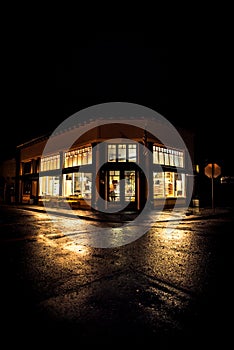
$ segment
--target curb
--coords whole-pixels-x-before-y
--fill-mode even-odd
[[[75,218],[76,217],[80,219],[85,220],[97,222],[110,222],[114,223],[127,222],[131,222],[136,216],[137,218],[137,213],[132,214],[132,218],[128,219],[124,218],[124,215],[127,215],[131,217],[131,213],[129,214],[123,214],[125,213],[120,214],[120,213],[115,215],[118,217],[103,217],[105,216],[98,217],[100,214],[95,215],[95,212],[94,216],[82,215],[75,213],[70,214],[69,212],[56,212],[55,210],[51,210],[42,208],[38,208],[25,206],[15,206],[16,208],[31,211],[42,213],[48,213],[53,214],[58,216],[62,216]],[[186,217],[182,218],[178,218],[168,219],[166,218],[162,220],[157,220],[157,222],[181,221],[202,220],[204,220],[211,219],[227,215],[230,215],[231,211],[227,210],[228,211],[217,212],[205,214],[202,214],[201,212],[196,215],[194,213],[190,213],[186,214]]]

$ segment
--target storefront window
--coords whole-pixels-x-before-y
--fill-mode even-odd
[[[173,149],[162,147],[161,147],[154,145],[153,148],[153,163],[156,164],[164,165],[169,166],[174,166],[183,168],[184,166],[184,153],[181,151]]]
[[[118,161],[121,162],[126,162],[126,145],[124,144],[119,144],[118,147]]]
[[[178,197],[185,197],[185,174],[175,174],[175,196]]]
[[[59,177],[55,176],[43,176],[45,177],[40,177],[39,194],[41,196],[48,196],[46,195],[53,196],[58,196],[59,194]]]
[[[116,156],[116,145],[108,145],[108,162],[115,162],[117,157]]]
[[[185,197],[185,174],[180,174],[172,172],[154,172],[153,175],[153,188],[154,198],[180,197]]]
[[[128,144],[128,157],[127,155],[128,162],[135,162],[137,161],[136,144]]]
[[[79,149],[73,151],[65,152],[65,160],[64,167],[66,167],[64,168],[77,166],[91,164],[92,162],[92,147],[90,146],[88,147],[86,147]]]
[[[41,171],[45,171],[59,169],[60,167],[60,155],[53,155],[55,156],[44,157],[41,159],[41,163],[40,167]]]
[[[169,152],[169,163],[171,166],[175,166],[174,152],[175,151],[170,149],[168,150]]]
[[[153,173],[153,185],[154,197],[156,198],[160,198],[165,197],[164,182],[164,174],[163,172]]]
[[[179,152],[181,151],[177,152],[180,154],[178,154],[179,162],[179,167],[182,167],[180,168],[184,167],[184,159],[183,152]]]
[[[92,189],[92,175],[91,173],[87,173],[75,172],[77,173],[64,174],[63,177],[63,195],[67,197],[73,195],[71,196],[75,196],[78,198],[91,199]]]
[[[158,154],[159,164],[164,165],[165,164],[164,157],[164,153],[162,148],[159,148]]]
[[[112,145],[108,145],[108,162],[136,162],[137,160],[137,151],[136,144],[110,144]]]
[[[165,165],[169,166],[170,165],[169,156],[169,151],[168,153],[169,150],[168,149],[164,149],[164,153]]]
[[[165,172],[165,197],[174,197],[175,193],[174,192],[175,188],[174,179],[174,173],[172,172]]]

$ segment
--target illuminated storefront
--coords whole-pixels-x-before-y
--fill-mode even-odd
[[[111,128],[107,126],[99,127],[98,132],[88,132],[82,139],[75,142],[69,150],[57,150],[52,154],[43,155],[43,150],[46,144],[48,137],[39,138],[18,146],[18,202],[31,202],[42,204],[44,200],[60,202],[61,207],[66,200],[75,208],[99,208],[97,193],[103,199],[102,203],[106,208],[126,204],[128,209],[141,210],[146,202],[146,194],[150,197],[153,208],[165,201],[165,205],[172,206],[178,199],[182,206],[186,204],[186,192],[188,177],[186,171],[186,151],[175,147],[161,144],[158,140],[148,135],[148,141],[147,146],[150,152],[150,157],[144,155],[141,150],[143,130],[137,127],[127,127],[120,124]],[[147,181],[140,165],[147,163],[149,174]],[[124,132],[125,137],[120,138]],[[103,145],[99,149],[97,145]],[[100,167],[100,159],[103,159]]]
[[[63,196],[76,196],[79,198],[91,199],[92,191],[92,173],[87,173],[75,172],[73,173],[63,174]]]

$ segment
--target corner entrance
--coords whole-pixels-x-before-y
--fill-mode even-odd
[[[108,203],[108,206],[118,206],[124,207],[128,206],[132,208],[136,207],[136,170],[107,170],[106,173],[106,184],[105,199]]]

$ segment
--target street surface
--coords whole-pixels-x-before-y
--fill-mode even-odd
[[[232,242],[234,217],[233,211],[206,217],[188,218],[181,222],[172,221],[169,225],[166,221],[155,222],[150,230],[136,241],[123,246],[111,248],[95,248],[89,245],[87,231],[87,221],[83,219],[71,219],[64,216],[54,215],[54,226],[46,213],[27,210],[16,206],[2,206],[0,208],[1,289],[1,339],[7,339],[9,349],[15,341],[22,346],[32,344],[32,348],[41,342],[48,345],[63,342],[76,342],[75,348],[79,348],[83,344],[106,345],[113,346],[118,342],[134,344],[151,344],[154,349],[167,349],[177,345],[181,348],[211,349],[215,345],[225,350],[232,339],[233,315],[233,251]],[[93,228],[108,225],[124,234],[120,224],[93,222]],[[63,235],[63,227],[70,225],[70,232]],[[172,227],[173,231],[168,231],[168,227]]]

